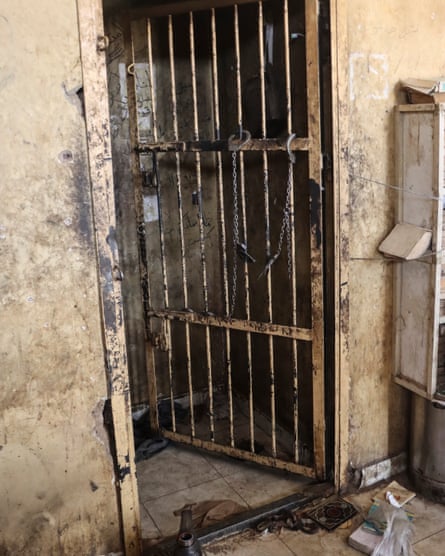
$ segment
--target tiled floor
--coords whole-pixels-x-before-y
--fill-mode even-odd
[[[231,500],[246,508],[257,508],[264,504],[302,490],[308,486],[309,480],[280,472],[260,468],[254,465],[173,444],[148,460],[137,463],[143,535],[150,545],[159,542],[162,538],[175,534],[179,526],[179,517],[174,516],[173,512],[188,503],[227,499]],[[284,530],[279,534],[260,534],[248,530],[236,536],[205,546],[206,555],[261,556],[351,556],[361,554],[347,544],[348,535],[360,524],[370,505],[373,495],[383,487],[381,485],[375,489],[346,497],[360,512],[346,528],[339,528],[332,532],[321,530],[314,535]],[[445,506],[433,503],[417,495],[408,505],[415,517],[414,551],[416,556],[441,556],[445,554]]]
[[[188,503],[204,502],[210,500],[232,500],[246,509],[253,509],[301,490],[310,482],[306,479],[275,470],[267,470],[250,463],[242,462],[223,456],[211,455],[201,451],[178,445],[170,444],[166,449],[147,460],[138,463],[137,467],[143,538],[155,540],[175,534],[179,526],[179,517],[175,517],[172,513]]]
[[[210,545],[205,548],[207,556],[215,555],[250,556],[352,556],[362,554],[346,544],[348,537],[360,524],[370,505],[372,496],[383,487],[381,485],[373,490],[346,497],[361,513],[354,518],[349,526],[345,528],[338,528],[331,532],[322,530],[314,535],[307,535],[303,533],[284,530],[279,534],[268,534],[261,536],[249,531]],[[414,527],[415,527],[413,548],[415,556],[443,556],[445,552],[445,506],[428,501],[418,495],[409,504],[409,509],[414,515]]]

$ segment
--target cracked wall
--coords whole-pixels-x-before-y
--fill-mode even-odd
[[[0,256],[3,264],[0,282],[0,345],[2,376],[0,392],[0,553],[5,554],[100,554],[121,549],[113,466],[103,422],[102,409],[107,394],[99,308],[97,272],[86,149],[86,135],[79,90],[82,84],[76,5],[75,0],[65,0],[55,4],[46,0],[33,5],[20,0],[2,5],[0,12],[0,40],[2,55],[0,70],[1,125],[3,138],[0,159],[2,201],[0,211]]]

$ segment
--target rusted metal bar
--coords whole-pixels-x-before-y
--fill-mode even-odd
[[[144,333],[145,345],[145,361],[147,377],[149,387],[148,391],[149,413],[150,425],[153,431],[158,430],[157,386],[154,349],[150,340],[152,333],[151,321],[146,314],[151,302],[150,278],[148,268],[146,239],[143,202],[143,190],[140,169],[140,159],[133,149],[130,153],[130,165],[133,184],[134,198],[139,246],[139,266],[141,274],[141,290],[144,313],[145,327]],[[135,146],[139,139],[139,134],[137,122],[137,105],[135,75],[127,72],[127,99],[129,115],[129,135],[130,145]],[[124,28],[125,62],[128,68],[135,62],[131,24],[126,18]]]
[[[186,141],[175,141],[140,143],[137,148],[137,152],[142,153],[155,151],[162,152],[227,152],[235,147],[240,151],[287,151],[287,139],[271,138],[252,138],[245,142],[241,141],[238,149],[236,140],[216,140],[212,141],[208,140]],[[289,150],[294,151],[308,151],[310,147],[310,140],[304,137],[298,138],[293,138],[289,145]]]
[[[156,181],[156,190],[158,209],[158,220],[160,243],[161,266],[163,285],[163,299],[165,309],[169,306],[169,292],[165,242],[164,223],[162,205],[162,184],[160,176],[157,157],[157,153],[152,153],[153,167],[153,171]],[[153,66],[151,25],[150,20],[148,20],[146,29],[147,37],[147,53],[149,64],[149,89],[151,98],[152,130],[153,140],[157,141],[158,137],[157,130],[157,116],[156,93],[154,86],[154,75]],[[166,339],[167,351],[167,361],[169,384],[170,401],[172,421],[172,428],[176,431],[176,424],[174,402],[174,386],[172,356],[171,335],[171,326],[170,323],[165,326],[164,334]]]
[[[185,0],[181,1],[165,3],[158,2],[153,5],[139,6],[132,9],[130,13],[133,18],[148,17],[160,17],[170,15],[183,14],[192,11],[196,12],[210,9],[211,8],[219,8],[231,6],[234,4],[233,0],[212,0],[204,2],[201,0]],[[238,5],[253,3],[258,0],[237,0]]]
[[[201,155],[199,151],[195,153],[196,178],[198,197],[198,210],[199,238],[201,265],[202,284],[204,304],[204,309],[207,313],[209,309],[208,298],[208,289],[206,261],[203,210],[202,206],[203,202],[201,171]],[[189,14],[189,27],[190,55],[192,86],[193,111],[194,133],[194,140],[199,141],[198,97],[196,67],[196,59],[194,33],[194,18],[192,10]],[[209,399],[209,413],[210,435],[211,440],[214,441],[214,414],[213,391],[212,361],[211,348],[210,327],[206,325],[205,330],[206,358]]]
[[[234,31],[235,53],[236,87],[237,115],[240,137],[242,136],[243,128],[242,119],[243,121],[242,102],[241,75],[240,52],[239,19],[238,6],[235,4],[233,8],[234,12]],[[253,392],[252,344],[251,334],[248,330],[246,333],[247,361],[247,367],[249,390],[249,411],[250,449],[253,454],[255,447],[254,405]],[[246,207],[245,182],[244,153],[239,151],[240,188],[241,206],[241,216],[244,239],[244,243],[247,247],[247,222]],[[244,262],[244,269],[245,310],[246,320],[250,320],[250,301],[248,263]]]
[[[162,435],[171,440],[191,445],[209,451],[227,455],[235,458],[253,462],[271,467],[306,476],[306,477],[315,478],[315,474],[313,468],[297,464],[293,462],[279,459],[274,457],[256,454],[253,450],[249,452],[236,448],[202,440],[197,438],[193,438],[166,430],[162,430]]]
[[[229,286],[227,252],[227,242],[225,224],[224,190],[222,156],[221,152],[216,153],[217,175],[218,215],[218,225],[220,237],[220,245],[222,261],[224,303],[224,314],[228,317],[230,310]],[[215,139],[218,140],[220,136],[219,80],[218,79],[218,60],[217,37],[215,10],[211,9],[212,60],[212,73],[214,105],[214,117]],[[234,429],[234,419],[233,396],[231,351],[231,340],[230,329],[225,328],[225,357],[227,377],[227,386],[230,442],[231,447],[235,446]]]
[[[290,159],[288,169],[290,193],[289,212],[289,228],[288,232],[290,235],[288,249],[290,246],[290,266],[291,274],[290,278],[291,284],[291,321],[293,326],[296,326],[297,320],[297,305],[296,262],[295,257],[296,243],[295,230],[293,165]],[[285,76],[286,102],[287,110],[287,130],[290,137],[292,132],[292,108],[291,85],[290,56],[290,42],[288,0],[283,0],[284,54]],[[298,345],[296,340],[293,340],[292,345],[293,400],[293,422],[294,444],[294,459],[298,464],[299,458],[299,437],[298,430],[299,416],[298,393]]]
[[[180,248],[181,254],[182,286],[184,301],[184,307],[188,306],[187,268],[186,264],[184,231],[181,174],[180,158],[176,153],[176,183],[178,203]],[[168,20],[168,35],[170,76],[171,90],[173,133],[177,142],[178,134],[177,101],[174,50],[174,38],[172,17],[170,16]],[[191,359],[190,326],[186,321],[185,326],[186,369],[187,373],[187,384],[190,402],[190,433],[193,438],[196,435],[193,396],[193,385]]]
[[[263,10],[262,2],[258,2],[258,38],[260,73],[260,96],[262,136],[265,137],[267,133],[266,100],[265,73],[264,44],[264,33]],[[269,366],[270,394],[271,439],[272,456],[276,458],[276,413],[274,351],[273,337],[269,335],[268,340]],[[263,151],[262,161],[263,167],[264,200],[265,214],[265,230],[266,252],[266,260],[270,260],[271,254],[270,225],[269,183],[269,170],[268,155],[266,151]],[[272,322],[273,318],[272,297],[272,281],[271,279],[272,271],[270,268],[266,275],[266,284],[267,292],[266,296],[267,316],[267,321]]]
[[[150,310],[147,314],[151,317],[176,320],[195,324],[206,325],[240,331],[276,336],[304,341],[312,341],[312,330],[309,329],[270,323],[248,320],[223,317],[215,315],[199,313],[191,311],[157,310]]]
[[[152,32],[151,21],[149,18],[147,21],[147,51],[148,61],[149,83],[149,88],[151,104],[151,114],[152,132],[153,142],[158,142],[157,123],[157,101],[154,86],[154,76],[153,57],[152,36]]]

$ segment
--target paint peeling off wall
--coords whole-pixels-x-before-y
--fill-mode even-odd
[[[120,530],[109,441],[103,422],[102,410],[107,391],[98,303],[98,286],[86,149],[86,135],[82,101],[82,86],[76,6],[75,0],[65,0],[55,5],[47,0],[34,4],[19,0],[2,5],[0,16],[0,47],[2,54],[0,73],[1,126],[3,139],[0,160],[2,202],[0,206],[0,257],[2,264],[0,283],[0,349],[2,365],[0,396],[0,553],[7,555],[103,554],[121,549]]]

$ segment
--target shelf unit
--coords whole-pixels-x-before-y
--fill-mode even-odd
[[[396,212],[396,222],[404,222],[432,231],[431,248],[423,255],[415,260],[400,261],[395,264],[394,310],[395,378],[396,382],[427,399],[445,401],[445,256],[441,254],[445,241],[443,202],[445,179],[445,159],[444,140],[445,104],[412,104],[396,106],[397,170],[397,182],[400,187]]]

